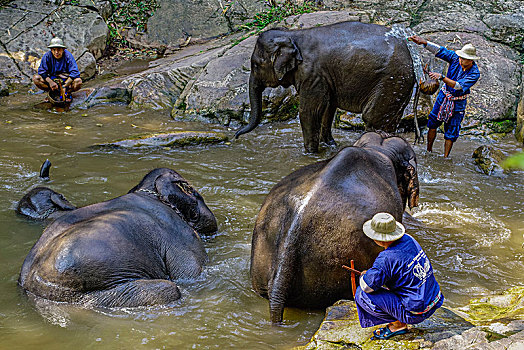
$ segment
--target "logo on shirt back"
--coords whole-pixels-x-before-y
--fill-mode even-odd
[[[413,269],[413,272],[416,277],[423,281],[424,280],[425,280],[427,276],[430,269],[430,264],[428,259],[427,258],[424,264],[424,268],[420,263],[421,262],[417,262]]]
[[[419,252],[408,265],[408,269],[409,268],[414,264],[413,271],[413,273],[418,279],[422,280],[420,284],[423,284],[431,273],[430,272],[431,266],[429,260],[423,250],[420,250]],[[425,261],[424,262],[422,266],[421,261]]]

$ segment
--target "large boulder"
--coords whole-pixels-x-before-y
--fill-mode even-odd
[[[522,90],[521,88],[520,98],[517,109],[517,125],[515,131],[515,135],[518,141],[522,143],[524,143],[524,84],[522,84]],[[524,70],[521,78],[521,82],[523,78],[524,80]]]
[[[84,52],[85,47],[96,58],[100,58],[106,46],[108,29],[106,23],[93,4],[97,4],[103,7],[107,5],[107,1],[100,1],[94,2],[85,0],[74,2],[31,0],[16,0],[11,2],[0,11],[0,58],[0,79],[15,83],[30,84],[31,76],[36,72],[43,54],[48,51],[47,46],[54,35],[62,38],[69,51],[80,54]]]
[[[342,300],[327,308],[325,317],[319,328],[307,345],[295,348],[295,350],[307,350],[350,349],[354,348],[370,350],[389,349],[395,350],[420,349],[447,350],[479,349],[503,350],[507,349],[520,350],[524,341],[524,310],[523,303],[524,291],[523,287],[515,287],[502,294],[473,300],[468,305],[458,309],[440,308],[429,318],[422,323],[410,326],[410,330],[407,334],[394,337],[388,340],[370,340],[373,330],[381,326],[364,329],[360,327],[355,302]]]
[[[225,1],[206,0],[202,1],[168,0],[156,0],[159,7],[148,21],[147,28],[149,39],[153,41],[158,41],[167,45],[177,45],[182,43],[190,37],[193,39],[214,37],[223,35],[234,31],[236,27],[263,10],[269,7],[262,1],[247,0]]]

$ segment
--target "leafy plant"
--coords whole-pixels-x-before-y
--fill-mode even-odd
[[[240,26],[240,29],[248,29],[246,30],[256,29],[258,33],[270,24],[281,21],[285,18],[290,16],[318,11],[320,9],[315,4],[307,1],[302,4],[295,4],[288,2],[282,3],[284,4],[274,6],[265,11],[255,14],[252,20]]]
[[[503,167],[507,169],[516,169],[521,168],[519,169],[524,169],[524,152],[522,152],[511,156],[504,160],[502,164]]]
[[[152,16],[159,7],[156,0],[131,0],[124,2],[116,0],[110,0],[113,10],[113,15],[107,20],[109,31],[108,43],[110,46],[121,47],[128,47],[128,42],[120,34],[123,28],[134,28],[139,32],[146,32],[148,19]]]

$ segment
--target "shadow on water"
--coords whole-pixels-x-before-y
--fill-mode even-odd
[[[121,106],[100,106],[88,110],[72,109],[66,113],[36,109],[27,104],[27,95],[1,101],[2,119],[0,166],[0,262],[4,268],[0,273],[0,340],[6,348],[135,348],[197,348],[280,349],[303,343],[314,333],[323,316],[323,311],[287,309],[283,327],[272,327],[269,321],[268,302],[252,291],[249,276],[251,235],[255,219],[262,202],[273,185],[293,170],[335,154],[328,148],[319,155],[304,155],[299,123],[295,120],[287,123],[264,125],[237,140],[233,139],[234,131],[219,125],[176,122],[170,119],[167,112],[131,110]],[[26,298],[18,289],[16,283],[23,260],[41,233],[42,225],[27,222],[13,213],[16,203],[28,189],[38,185],[51,187],[79,207],[125,194],[150,170],[157,167],[168,167],[177,170],[199,190],[219,221],[219,233],[204,241],[210,260],[201,277],[191,281],[181,281],[182,299],[165,307],[137,309],[94,310]],[[487,177],[476,170],[470,155],[483,141],[462,138],[456,143],[450,161],[436,154],[426,154],[422,145],[414,146],[418,157],[421,190],[420,207],[412,210],[413,221],[407,228],[420,242],[432,260],[437,278],[450,305],[460,305],[470,298],[504,290],[508,287],[522,283],[524,254],[522,248],[524,229],[524,172],[514,172],[502,177]],[[196,146],[180,148],[156,148],[129,150],[96,150],[88,146],[150,132],[168,132],[178,130],[220,131],[229,135],[231,142],[212,146]],[[334,130],[334,136],[341,147],[350,145],[359,137],[358,133]],[[48,182],[38,179],[39,167],[46,158],[53,162]],[[510,137],[497,145],[507,154],[517,150],[517,143]],[[42,95],[28,96],[33,105],[42,101]],[[443,148],[442,138],[439,134],[434,150]]]

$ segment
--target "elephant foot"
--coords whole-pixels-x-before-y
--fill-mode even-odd
[[[181,297],[180,291],[175,283],[167,280],[156,279],[154,280],[137,280],[125,283],[111,289],[93,292],[86,296],[84,302],[92,306],[99,307],[132,307],[158,305],[167,304],[177,300]]]

